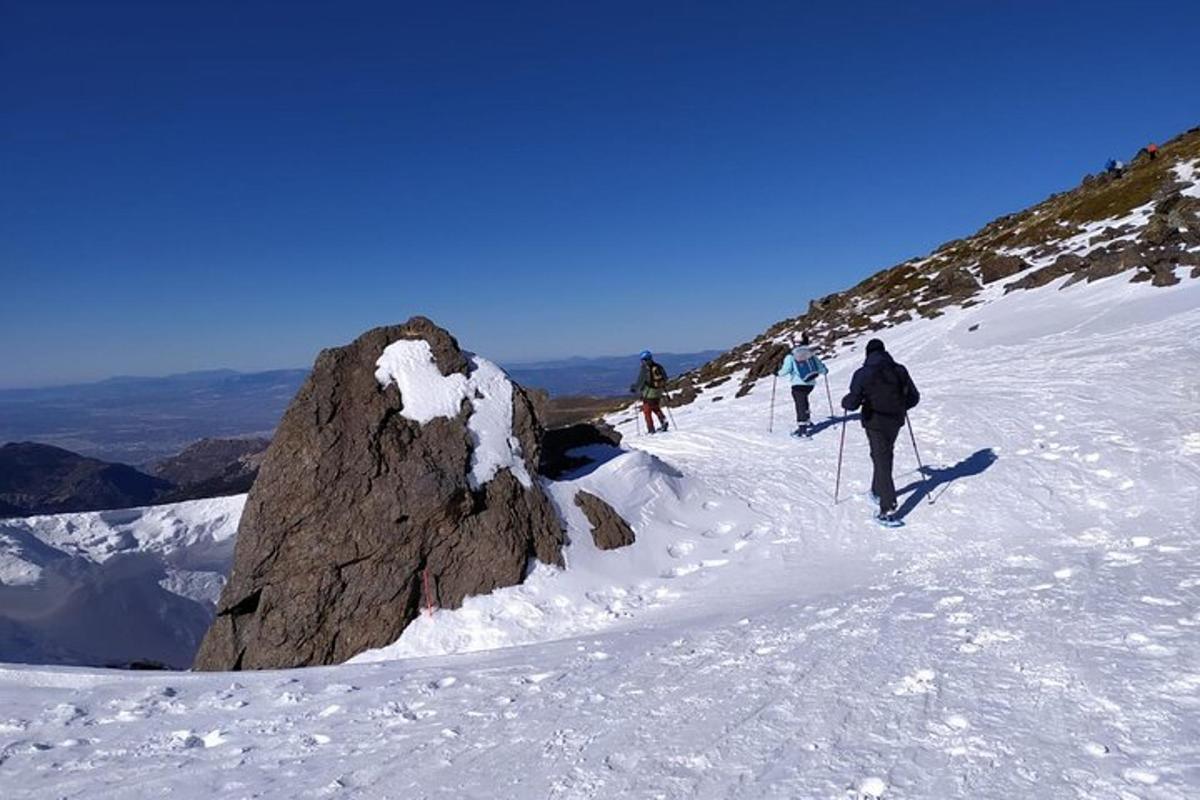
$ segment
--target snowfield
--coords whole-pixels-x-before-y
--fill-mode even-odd
[[[1200,791],[1200,280],[1164,289],[1128,283],[1128,274],[1089,284],[985,295],[981,304],[879,333],[923,391],[912,421],[926,472],[919,471],[906,433],[897,445],[897,479],[906,527],[888,531],[870,523],[866,439],[855,421],[847,427],[841,503],[832,499],[840,423],[823,417],[811,442],[790,439],[791,400],[780,386],[773,435],[767,432],[771,381],[734,400],[737,377],[675,413],[670,434],[638,437],[631,414],[618,415],[628,451],[597,450],[597,464],[548,487],[570,524],[566,571],[537,567],[527,582],[416,621],[395,644],[339,667],[237,674],[146,673],[16,665],[0,667],[0,794],[5,798],[676,798],[1186,798]],[[606,499],[632,522],[638,541],[626,550],[598,552],[571,497],[581,487]],[[864,338],[828,359],[834,404],[860,361]],[[817,389],[813,409],[828,412],[824,389]]]
[[[234,542],[245,495],[151,507],[0,520],[0,661],[47,663],[124,665],[134,661],[152,661],[178,668],[188,667],[212,617],[231,562]]]

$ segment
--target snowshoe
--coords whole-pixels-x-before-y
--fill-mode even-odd
[[[903,521],[896,517],[894,511],[877,514],[874,518],[875,522],[882,527],[889,528],[898,528],[904,525]]]
[[[669,424],[666,422],[662,422],[660,428],[661,432],[667,432],[669,429]]]

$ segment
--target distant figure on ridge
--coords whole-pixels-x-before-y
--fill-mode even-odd
[[[1159,147],[1156,145],[1158,144],[1151,142],[1145,149],[1151,160],[1156,159]]]
[[[1123,174],[1124,166],[1123,161],[1112,159],[1110,158],[1106,165],[1106,173],[1119,177]]]
[[[907,412],[919,403],[919,393],[906,368],[895,362],[879,339],[872,339],[867,343],[865,363],[854,373],[848,394],[840,402],[845,410],[852,411],[862,408],[862,423],[867,435],[873,466],[872,494],[879,501],[879,512],[876,518],[880,524],[893,528],[902,524],[896,517],[897,499],[892,474],[895,442],[900,430],[905,424]]]
[[[795,404],[797,427],[792,436],[805,437],[810,436],[810,423],[811,419],[809,397],[821,375],[827,374],[827,368],[811,349],[808,337],[805,333],[799,343],[793,343],[793,348],[785,357],[777,376],[790,378],[792,396]]]
[[[640,353],[641,366],[637,379],[630,389],[634,394],[640,394],[642,410],[646,424],[647,432],[653,435],[656,431],[652,414],[657,414],[663,432],[667,431],[669,427],[667,419],[661,407],[661,398],[666,388],[668,377],[665,369],[653,359],[650,350],[645,350]]]

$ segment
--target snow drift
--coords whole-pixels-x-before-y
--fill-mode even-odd
[[[128,510],[57,515],[0,521],[0,660],[20,662],[113,665],[146,662],[180,668],[187,667],[210,621],[232,559],[233,544],[244,495]]]

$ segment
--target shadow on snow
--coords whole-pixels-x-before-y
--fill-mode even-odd
[[[998,460],[998,455],[990,448],[983,448],[950,467],[939,467],[925,466],[921,471],[924,476],[924,480],[911,483],[897,490],[897,496],[911,492],[897,512],[897,517],[903,519],[924,499],[932,495],[935,501],[945,491],[949,484],[960,478],[975,476],[982,473]],[[944,487],[935,494],[938,487]]]

